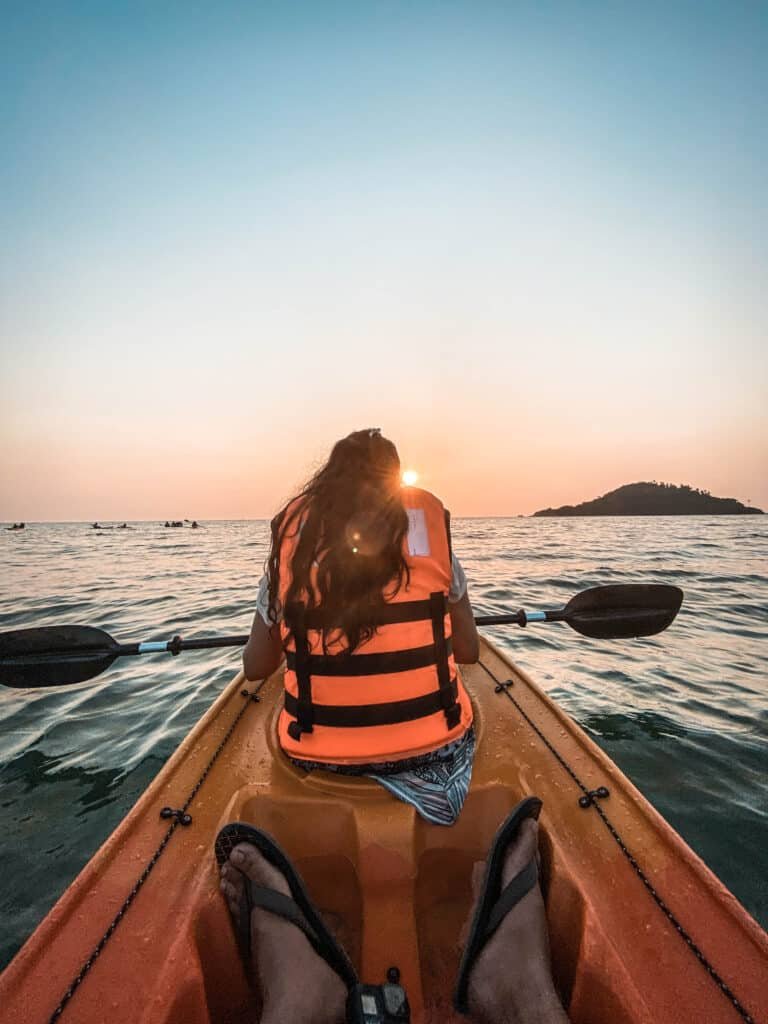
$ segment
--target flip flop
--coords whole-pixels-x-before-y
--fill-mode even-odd
[[[502,889],[501,884],[503,865],[508,848],[517,837],[522,822],[529,818],[538,818],[543,802],[533,795],[518,803],[497,832],[490,849],[481,890],[476,904],[469,935],[460,964],[454,994],[454,1006],[461,1013],[468,1014],[468,995],[469,977],[479,954],[506,916],[514,907],[538,882],[538,871],[535,857]]]
[[[358,977],[346,953],[337,942],[314,905],[300,876],[281,847],[269,834],[246,823],[234,822],[226,825],[219,832],[214,845],[218,866],[224,865],[234,847],[241,843],[250,843],[283,875],[290,889],[291,896],[256,884],[245,875],[237,930],[241,946],[250,958],[251,948],[250,912],[257,906],[291,922],[304,933],[315,950],[339,976],[349,991],[358,984]]]

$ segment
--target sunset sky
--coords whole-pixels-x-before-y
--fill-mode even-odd
[[[0,37],[0,520],[266,517],[272,514],[343,433],[378,425],[456,515],[510,515],[583,500],[639,478],[683,482],[768,508],[768,5],[758,2],[517,3],[451,2],[172,3],[70,2],[4,4]]]

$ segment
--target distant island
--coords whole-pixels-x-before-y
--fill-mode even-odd
[[[537,517],[601,516],[702,515],[729,515],[764,514],[761,509],[745,505],[733,498],[721,498],[712,496],[708,491],[696,489],[686,485],[676,485],[652,481],[627,484],[595,499],[574,506],[568,505],[536,511],[533,515]]]

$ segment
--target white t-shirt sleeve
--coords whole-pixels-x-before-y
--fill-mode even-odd
[[[448,603],[456,603],[462,599],[467,591],[467,580],[464,570],[456,556],[452,553],[452,561],[451,565],[452,571],[451,584],[448,597]]]
[[[269,603],[268,578],[265,573],[259,582],[256,601],[256,610],[266,625],[271,628],[272,623],[269,617]]]

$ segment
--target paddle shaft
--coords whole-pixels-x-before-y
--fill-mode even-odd
[[[116,644],[108,649],[108,653],[116,657],[161,653],[169,653],[176,655],[185,651],[245,646],[249,638],[247,634],[238,636],[201,638],[188,640],[184,640],[178,636],[169,641],[152,641],[129,644]],[[65,655],[73,651],[63,649],[53,653]]]
[[[184,641],[179,635],[167,641],[151,641],[123,644],[98,627],[62,624],[0,633],[0,685],[23,688],[74,684],[99,675],[119,657],[165,653],[176,655],[184,651],[242,647],[248,642],[248,635],[196,638]],[[652,636],[667,628],[675,617],[683,599],[680,588],[655,584],[627,584],[596,587],[575,595],[563,609],[528,612],[520,608],[517,612],[474,617],[478,626],[518,625],[522,627],[535,622],[563,622],[582,635],[599,639],[617,639]]]
[[[249,635],[234,635],[234,636],[199,638],[184,641],[179,635],[168,641],[151,641],[123,644],[116,642],[108,647],[103,648],[103,654],[115,657],[134,656],[147,654],[170,653],[174,655],[191,650],[201,650],[244,646],[248,641]],[[564,617],[563,611],[525,612],[522,608],[519,612],[500,615],[478,616],[474,618],[477,625],[516,625],[524,626],[529,622],[562,621]],[[61,647],[45,652],[46,659],[51,660],[69,655],[85,653],[82,646]]]
[[[504,625],[518,625],[523,627],[532,622],[565,621],[565,610],[548,610],[536,612],[528,612],[521,609],[517,612],[495,615],[475,616],[475,623],[479,626]]]

